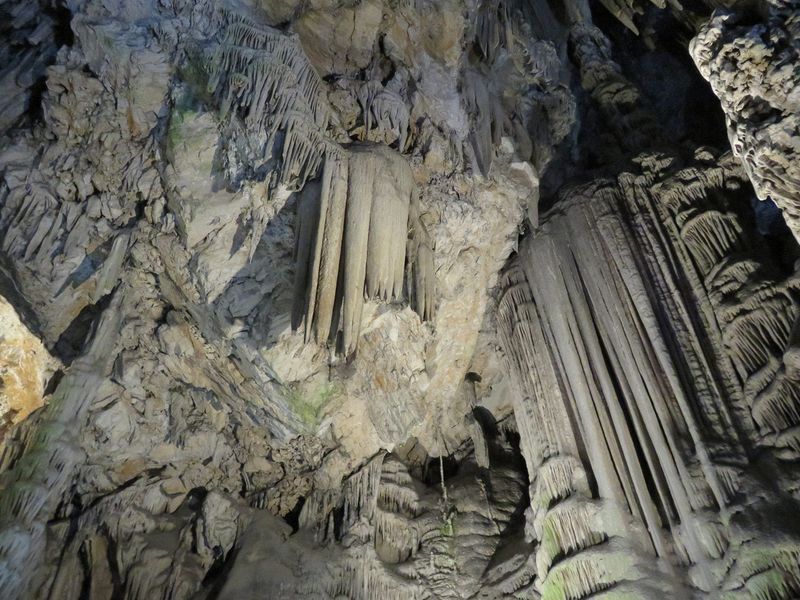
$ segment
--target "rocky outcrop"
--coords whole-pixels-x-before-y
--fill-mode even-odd
[[[798,12],[800,8],[796,2],[777,2],[767,4],[768,18],[754,25],[739,12],[721,10],[715,13],[692,42],[690,50],[697,66],[721,101],[728,125],[728,134],[733,151],[743,162],[760,200],[772,199],[781,209],[785,219],[796,238],[800,240],[800,171],[798,166],[800,127],[800,58]]]
[[[518,466],[509,460],[511,447],[503,436],[491,439],[491,469],[481,468],[469,457],[455,476],[445,477],[440,458],[416,457],[380,453],[343,481],[342,488],[313,491],[300,513],[300,533],[284,541],[278,534],[280,525],[258,517],[252,522],[253,535],[273,537],[272,556],[262,556],[270,568],[235,567],[221,593],[221,597],[250,596],[255,589],[262,593],[303,597],[394,598],[469,598],[483,583],[486,574],[504,570],[490,564],[502,557],[505,543],[516,535],[512,521],[524,498],[523,478]],[[504,584],[515,591],[530,590],[531,572],[526,579],[520,575],[516,586],[509,581],[498,581],[486,587],[501,590]],[[249,538],[248,533],[241,552],[255,556],[264,538]],[[314,560],[303,561],[299,572],[295,555],[314,551]],[[431,482],[427,484],[419,478],[419,468],[431,470]]]
[[[59,367],[59,362],[52,357],[35,334],[23,323],[13,306],[5,298],[0,298],[0,327],[3,333],[0,343],[0,419],[4,423],[0,428],[0,439],[4,438],[9,427],[24,420],[35,410],[42,406],[47,385]]]

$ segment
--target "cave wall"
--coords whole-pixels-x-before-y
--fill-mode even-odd
[[[544,2],[472,0],[136,0],[9,0],[0,6],[0,255],[0,327],[0,597],[17,598],[792,598],[800,594],[800,548],[797,527],[800,378],[795,342],[798,311],[797,246],[797,4],[731,4],[728,8],[672,2]]]

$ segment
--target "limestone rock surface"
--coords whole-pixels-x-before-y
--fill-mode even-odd
[[[466,0],[0,0],[0,598],[14,600],[279,598],[404,599],[799,598],[800,594],[800,279],[798,275],[798,5],[790,1],[765,4],[695,2]]]

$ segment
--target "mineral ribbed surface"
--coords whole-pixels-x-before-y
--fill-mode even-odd
[[[578,600],[644,599],[797,600],[800,592],[800,4],[783,1],[557,0],[0,0],[0,600],[511,599]]]

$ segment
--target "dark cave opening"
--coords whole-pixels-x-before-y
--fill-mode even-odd
[[[71,28],[72,13],[64,0],[57,0],[54,4],[44,9],[44,13],[51,17],[54,22],[53,28],[55,44],[59,47],[66,46],[71,47],[74,43],[74,34]]]
[[[611,40],[614,50],[613,57],[621,66],[625,75],[641,90],[662,126],[663,133],[674,143],[690,142],[722,149],[727,148],[728,142],[724,116],[719,102],[708,83],[700,75],[687,50],[693,32],[669,11],[649,5],[638,21],[640,32],[638,36],[629,30],[606,9],[593,0],[592,13],[595,23]]]

